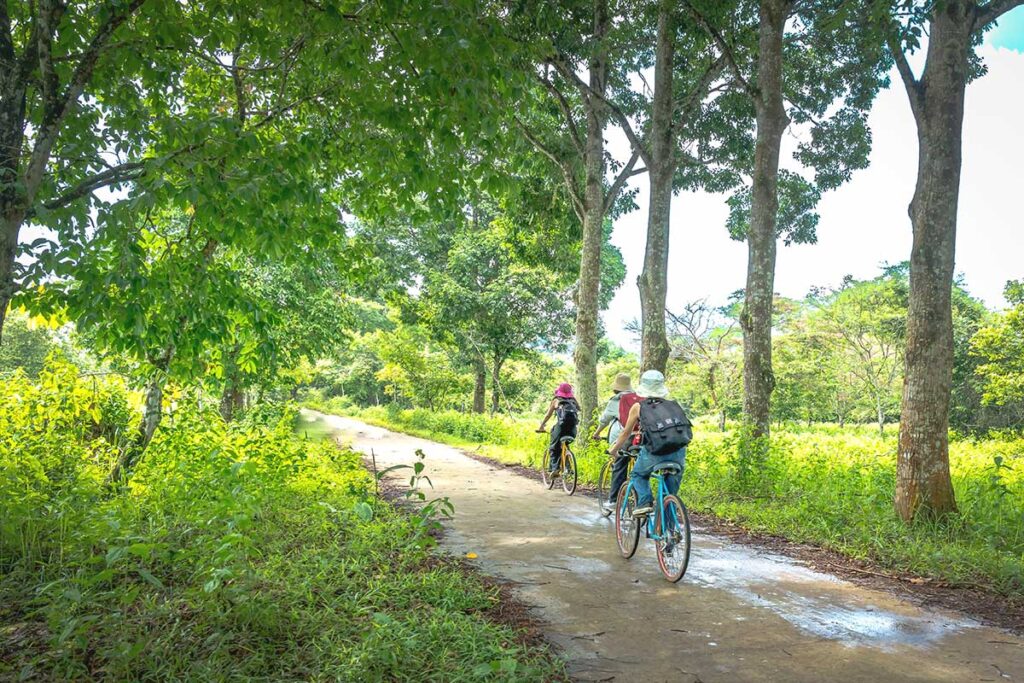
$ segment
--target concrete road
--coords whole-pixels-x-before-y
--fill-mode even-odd
[[[518,595],[546,624],[546,634],[566,658],[571,676],[580,681],[704,682],[765,681],[949,681],[1024,681],[1024,639],[975,623],[959,615],[925,610],[805,567],[796,561],[699,532],[694,536],[690,568],[681,582],[673,586],[661,577],[650,541],[643,540],[635,557],[627,562],[619,555],[610,520],[602,518],[592,497],[566,496],[558,487],[549,492],[539,481],[470,459],[455,448],[373,427],[351,419],[304,411],[303,418],[367,454],[373,449],[379,467],[414,462],[416,448],[426,452],[426,472],[435,484],[431,496],[447,496],[456,506],[443,543],[454,554],[476,553],[482,571],[516,582]]]

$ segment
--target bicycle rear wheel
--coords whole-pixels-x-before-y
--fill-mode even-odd
[[[577,466],[575,454],[567,447],[563,458],[562,479],[562,486],[564,491],[571,496],[575,492],[577,485]]]
[[[627,483],[620,489],[617,499],[615,510],[615,520],[616,538],[620,551],[624,558],[629,559],[635,554],[639,540],[641,520],[633,516],[633,512],[637,506],[637,494],[633,487]]]
[[[598,500],[599,510],[602,516],[607,517],[611,515],[614,509],[613,507],[606,504],[611,494],[610,489],[612,477],[613,461],[609,460],[603,464],[598,477]]]
[[[656,553],[661,570],[667,580],[674,583],[679,581],[687,570],[690,553],[691,538],[690,525],[687,511],[680,499],[673,495],[665,495],[664,506],[656,520],[655,533],[658,538],[655,543]]]

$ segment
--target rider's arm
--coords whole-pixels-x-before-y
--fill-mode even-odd
[[[618,418],[618,402],[610,400],[606,406],[604,411],[601,416],[598,426],[592,438],[596,440],[598,439],[602,431]]]
[[[613,454],[617,453],[626,443],[630,439],[639,419],[640,407],[640,403],[635,403],[630,409],[626,424],[618,436],[617,440],[609,450]]]
[[[547,422],[553,414],[557,406],[557,401],[553,399],[537,431],[545,431]]]

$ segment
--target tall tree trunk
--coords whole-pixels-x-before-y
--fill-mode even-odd
[[[778,208],[778,169],[782,136],[789,122],[783,103],[783,34],[789,2],[782,0],[763,0],[760,5],[757,91],[754,98],[757,126],[753,175],[751,212],[748,236],[748,264],[744,307],[740,320],[744,338],[744,421],[754,437],[767,436],[770,431],[770,399],[775,383],[772,367],[771,333],[776,253],[776,228]]]
[[[1,77],[2,90],[0,94],[0,343],[7,310],[16,290],[14,278],[19,232],[25,216],[25,200],[22,184],[18,182],[24,141],[26,105],[26,82],[19,78],[13,65],[7,64],[8,72]]]
[[[14,278],[14,270],[16,265],[17,247],[20,223],[4,217],[0,229],[0,344],[3,339],[2,334],[7,312],[10,302],[16,291],[16,284]],[[0,183],[5,182],[0,177]]]
[[[904,384],[902,399],[895,509],[902,519],[909,521],[923,512],[939,516],[957,510],[949,471],[948,440],[950,395],[952,382],[953,344],[951,297],[954,267],[964,104],[975,9],[973,3],[952,0],[937,7],[932,14],[926,65],[920,83],[908,87],[918,131],[919,159],[917,183],[909,211],[913,228]]]
[[[884,437],[885,413],[881,397],[876,397],[876,405],[877,419],[880,436]]]
[[[473,412],[477,414],[482,414],[485,412],[486,396],[486,369],[482,361],[476,361],[474,365],[475,382],[473,398]]]
[[[670,352],[666,331],[665,316],[670,228],[670,215],[676,160],[674,151],[675,141],[672,124],[674,105],[673,71],[675,27],[669,2],[662,1],[659,7],[655,64],[655,87],[653,96],[648,173],[650,178],[647,238],[643,270],[638,280],[641,305],[642,338],[641,343],[641,371],[652,369],[665,372]]]
[[[500,385],[500,373],[505,359],[501,358],[495,357],[492,369],[492,374],[491,413],[492,415],[498,412],[500,407],[499,399]]]
[[[237,361],[240,350],[240,346],[236,344],[228,350],[224,359],[224,379],[225,383],[219,407],[220,414],[226,423],[231,423],[239,410],[243,408],[244,395],[241,389],[238,377],[238,370]]]
[[[582,411],[580,433],[584,435],[589,434],[589,425],[597,408],[597,362],[596,351],[599,325],[600,254],[603,241],[605,161],[603,136],[606,120],[605,106],[591,94],[587,107],[585,151],[585,173],[584,210],[579,282],[576,298],[577,313],[574,357],[578,397]],[[589,89],[603,98],[606,93],[607,51],[605,42],[610,22],[607,0],[595,0],[593,36],[595,43],[589,66]]]

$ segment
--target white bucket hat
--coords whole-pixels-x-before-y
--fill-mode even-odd
[[[636,391],[639,396],[647,398],[664,398],[668,396],[668,391],[665,385],[665,380],[664,376],[660,371],[654,370],[647,370],[641,376],[640,381]]]

